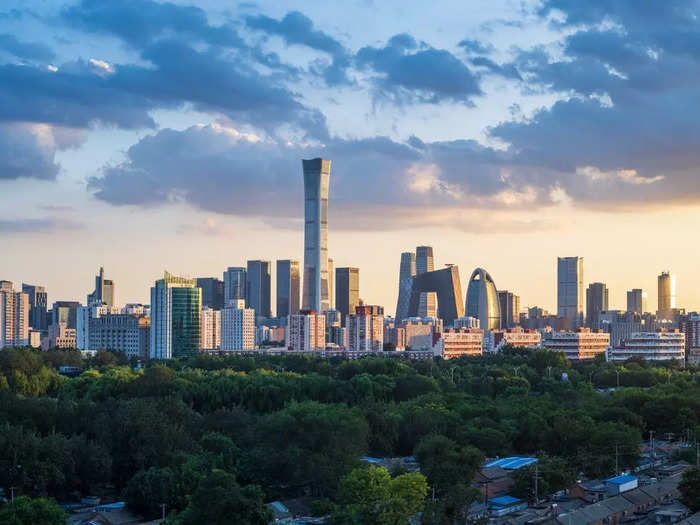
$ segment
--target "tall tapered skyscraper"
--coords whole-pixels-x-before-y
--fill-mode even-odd
[[[328,202],[331,161],[319,158],[302,161],[303,166],[305,201],[304,267],[302,309],[307,310],[314,310],[318,312],[329,309],[328,254],[327,240],[328,224]]]
[[[395,319],[398,322],[408,317],[408,309],[410,300],[413,278],[416,273],[416,254],[412,252],[404,252],[401,254],[399,280],[399,289],[396,312]]]

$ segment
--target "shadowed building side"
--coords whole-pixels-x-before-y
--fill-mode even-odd
[[[401,255],[399,278],[399,287],[397,305],[395,317],[396,321],[399,322],[408,317],[408,309],[410,300],[413,276],[416,274],[416,254],[412,252],[403,252]]]
[[[418,317],[421,300],[421,294],[433,292],[437,295],[437,307],[446,326],[451,326],[457,318],[464,316],[461,287],[458,266],[452,266],[441,269],[418,274],[413,277],[411,292],[407,315],[409,317]]]

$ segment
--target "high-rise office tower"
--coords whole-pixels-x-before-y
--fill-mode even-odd
[[[221,348],[223,351],[244,350],[255,350],[255,311],[251,308],[246,308],[244,300],[230,301],[221,312]]]
[[[346,317],[350,314],[354,312],[356,307],[359,306],[359,268],[346,267],[336,268],[336,277],[335,281],[336,293],[336,301],[335,299],[336,309],[341,312],[342,320],[342,325],[346,326]]]
[[[597,282],[589,284],[589,285],[586,291],[586,325],[595,329],[599,329],[599,316],[601,312],[609,310],[609,294],[607,286],[603,283]]]
[[[302,161],[303,165],[305,201],[304,265],[302,308],[306,310],[314,310],[318,312],[329,309],[328,254],[327,240],[328,226],[328,203],[331,161],[319,158]]]
[[[434,271],[434,267],[433,248],[429,246],[418,246],[416,249],[416,275]],[[437,294],[434,292],[425,292],[421,294],[418,316],[422,317],[437,317]]]
[[[395,319],[397,323],[408,317],[408,309],[410,300],[412,281],[416,273],[416,254],[412,252],[403,252],[401,256],[399,278],[399,285],[398,296]]]
[[[501,328],[511,328],[519,324],[520,297],[509,291],[505,290],[497,291],[502,319]]]
[[[627,292],[627,311],[642,314],[647,311],[647,305],[648,293],[640,289],[633,289]]]
[[[417,274],[413,277],[407,317],[419,317],[422,294],[429,292],[434,293],[441,306],[440,315],[446,325],[451,325],[455,319],[464,316],[464,303],[462,299],[459,271],[457,266],[452,265],[438,270]]]
[[[257,260],[247,261],[247,307],[255,310],[257,318],[271,318],[271,265],[269,261]]]
[[[494,282],[490,275],[484,269],[476,268],[470,278],[467,290],[466,305],[466,316],[479,319],[482,330],[497,330],[501,328],[501,315],[500,304],[496,287]]]
[[[55,301],[52,306],[51,317],[50,324],[57,325],[64,323],[66,329],[77,329],[77,314],[78,308],[82,305],[78,302],[74,301]]]
[[[558,257],[557,262],[557,315],[566,318],[570,320],[574,328],[579,327],[583,325],[584,302],[583,281],[583,257]]]
[[[48,328],[48,324],[47,306],[48,306],[46,289],[42,286],[31,285],[27,284],[22,284],[22,292],[28,294],[29,306],[29,326],[33,329],[45,333]]]
[[[167,359],[176,357],[196,355],[199,351],[201,344],[201,289],[196,286],[196,280],[174,276],[165,271],[164,278],[157,281],[151,289],[151,328],[150,357],[156,359]]]
[[[196,279],[197,286],[202,289],[202,304],[203,308],[210,308],[214,310],[221,310],[224,305],[224,282],[214,277],[204,277]]]
[[[230,267],[223,273],[224,287],[224,305],[227,305],[231,301],[246,300],[247,288],[247,283],[246,268],[242,267]]]
[[[300,276],[299,261],[293,260],[278,260],[276,264],[276,317],[284,317],[298,312],[300,308]]]
[[[658,277],[658,312],[668,312],[676,307],[676,276],[667,271],[661,273]]]
[[[104,279],[104,272],[103,267],[99,267],[99,275],[95,276],[95,290],[87,296],[87,307],[106,305],[109,306],[114,306],[114,298],[115,286],[113,281],[111,280]]]
[[[201,350],[218,350],[221,346],[221,310],[215,310],[210,307],[203,307],[201,314]]]
[[[21,292],[15,292],[13,288],[13,283],[9,281],[0,281],[0,348],[8,346],[27,346],[29,343],[29,298],[28,294]]]
[[[331,257],[328,260],[328,304],[328,309],[334,309],[335,296],[334,293],[334,280],[335,276],[334,261]]]
[[[371,351],[375,352],[383,350],[384,314],[384,309],[380,306],[357,306],[353,314],[348,315],[347,320],[347,328],[348,350],[353,351]]]

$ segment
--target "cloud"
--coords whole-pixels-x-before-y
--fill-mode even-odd
[[[40,61],[51,61],[55,56],[52,50],[43,44],[31,42],[25,42],[18,40],[16,36],[9,34],[0,34],[0,50],[22,59]]]
[[[349,53],[339,41],[322,31],[315,28],[311,19],[296,10],[286,14],[283,18],[278,20],[264,15],[249,16],[245,18],[246,25],[251,29],[278,36],[288,45],[300,45],[328,54],[332,59],[332,63],[323,65],[319,70],[329,86],[333,86],[351,83],[346,74],[346,70],[350,64],[350,58]]]
[[[84,135],[74,130],[56,128],[41,124],[15,123],[0,123],[0,179],[15,179],[23,177],[51,180],[55,179],[60,167],[55,161],[55,155],[58,150],[74,147],[82,143],[84,139]]]
[[[83,0],[76,5],[64,8],[61,13],[62,18],[70,25],[91,32],[113,35],[139,50],[159,39],[177,37],[185,41],[199,41],[219,46],[240,47],[244,42],[230,25],[213,26],[209,24],[207,14],[203,9],[193,6],[182,6],[167,2],[158,2],[150,0],[121,0],[117,2],[109,0]]]
[[[0,219],[0,234],[7,233],[52,233],[57,231],[72,230],[79,230],[85,226],[81,223],[65,219],[49,218],[25,218],[21,219]]]
[[[458,43],[458,46],[463,48],[467,53],[481,55],[488,55],[494,52],[495,50],[494,46],[487,42],[483,42],[479,40],[473,39],[464,39]]]
[[[398,34],[391,38],[385,47],[363,47],[357,52],[356,60],[357,66],[376,74],[372,79],[377,96],[390,99],[399,104],[416,102],[435,104],[446,102],[458,102],[471,105],[473,97],[482,94],[477,76],[460,60],[448,51],[431,47],[424,43],[418,44],[413,37],[407,34]]]

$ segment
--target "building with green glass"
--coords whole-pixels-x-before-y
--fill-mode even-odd
[[[201,339],[201,311],[202,307],[201,290],[196,284],[196,279],[191,279],[175,276],[165,272],[164,278],[157,281],[151,289],[151,334],[150,357],[156,359],[166,359],[177,357],[194,355],[199,352]]]

